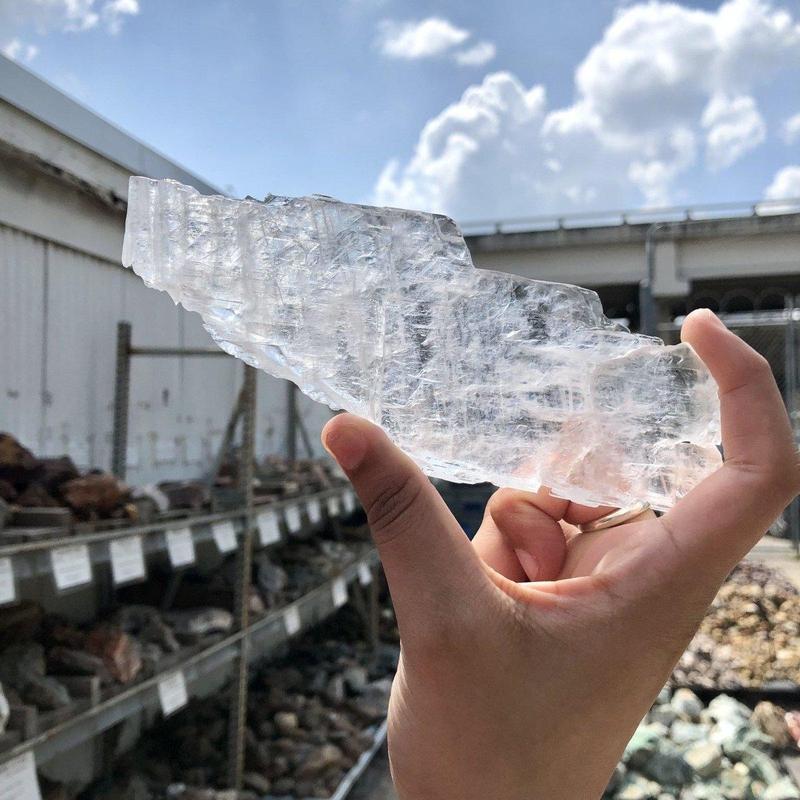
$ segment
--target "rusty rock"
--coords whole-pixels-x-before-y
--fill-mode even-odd
[[[60,489],[67,504],[78,513],[86,516],[94,514],[106,515],[116,510],[127,499],[128,488],[112,475],[103,473],[96,473],[68,481]]]
[[[114,679],[121,683],[126,684],[134,680],[142,669],[142,663],[140,647],[139,643],[133,638],[116,626],[102,624],[89,631],[86,642],[86,647],[89,652],[101,658]]]

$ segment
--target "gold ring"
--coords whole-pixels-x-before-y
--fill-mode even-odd
[[[578,525],[579,530],[583,533],[593,532],[610,528],[624,524],[634,519],[652,508],[648,502],[640,501],[630,506],[618,509],[611,512],[592,521]]]

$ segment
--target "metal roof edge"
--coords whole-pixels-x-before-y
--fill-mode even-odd
[[[221,190],[137,139],[46,81],[7,57],[0,55],[0,98],[53,129],[135,174],[145,175],[155,178],[171,178],[190,185],[207,194],[225,194]]]

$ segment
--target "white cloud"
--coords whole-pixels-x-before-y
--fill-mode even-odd
[[[39,51],[39,49],[36,45],[26,44],[18,38],[14,38],[4,45],[0,50],[5,56],[13,60],[29,63],[35,58]]]
[[[800,112],[790,117],[783,123],[782,130],[782,135],[784,140],[788,145],[800,140]]]
[[[375,184],[375,201],[446,211],[463,220],[513,214],[534,214],[547,209],[577,210],[643,202],[650,206],[673,203],[675,184],[696,163],[703,140],[708,165],[722,170],[764,139],[766,128],[755,103],[759,88],[779,72],[800,67],[800,23],[766,0],[728,0],[713,12],[652,0],[622,7],[575,71],[575,101],[565,108],[547,109],[542,86],[526,87],[508,72],[489,75],[424,125],[411,158],[388,163]]]
[[[445,19],[437,17],[430,17],[417,22],[400,22],[385,20],[380,23],[377,44],[381,53],[391,58],[413,60],[440,56],[467,40],[470,35],[468,31],[458,28]]]
[[[766,139],[766,125],[757,108],[754,98],[746,95],[730,97],[722,93],[715,93],[711,98],[702,115],[701,124],[707,130],[706,141],[706,161],[711,169],[719,170],[731,165],[749,151],[761,144]]]
[[[481,66],[492,60],[496,54],[496,47],[492,42],[482,41],[457,49],[466,43],[472,35],[470,31],[459,28],[446,19],[438,17],[431,17],[418,21],[399,22],[394,20],[383,20],[378,25],[378,35],[375,43],[380,52],[389,58],[409,60],[416,60],[447,57],[461,66]]]
[[[137,15],[140,9],[138,0],[0,0],[0,23],[5,27],[30,24],[42,35],[52,31],[78,32],[96,28],[101,22],[110,33],[118,33],[126,17]]]
[[[122,27],[125,17],[134,16],[138,15],[140,9],[138,0],[108,0],[102,8],[101,16],[106,26],[111,33],[115,35],[119,33]]]
[[[766,200],[795,200],[800,198],[800,165],[790,165],[783,168],[776,173],[772,182],[765,191],[764,196]],[[764,209],[776,213],[781,213],[799,210],[798,203],[779,205],[771,204]]]
[[[454,59],[459,65],[466,66],[480,66],[485,64],[494,59],[496,55],[496,47],[493,43],[486,41],[481,41],[464,50],[459,51],[454,54]]]

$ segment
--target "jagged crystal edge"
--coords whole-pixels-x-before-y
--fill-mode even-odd
[[[148,286],[167,291],[174,301],[199,314],[214,340],[227,352],[275,376],[294,381],[304,393],[334,409],[347,409],[376,423],[431,476],[469,483],[483,481],[532,491],[545,484],[556,494],[584,504],[620,506],[642,499],[665,510],[720,464],[717,385],[688,345],[665,346],[661,340],[628,332],[605,317],[597,294],[583,288],[476,269],[458,227],[447,217],[422,212],[344,204],[326,197],[269,198],[264,202],[203,195],[176,182],[132,177],[122,261],[137,272]]]

